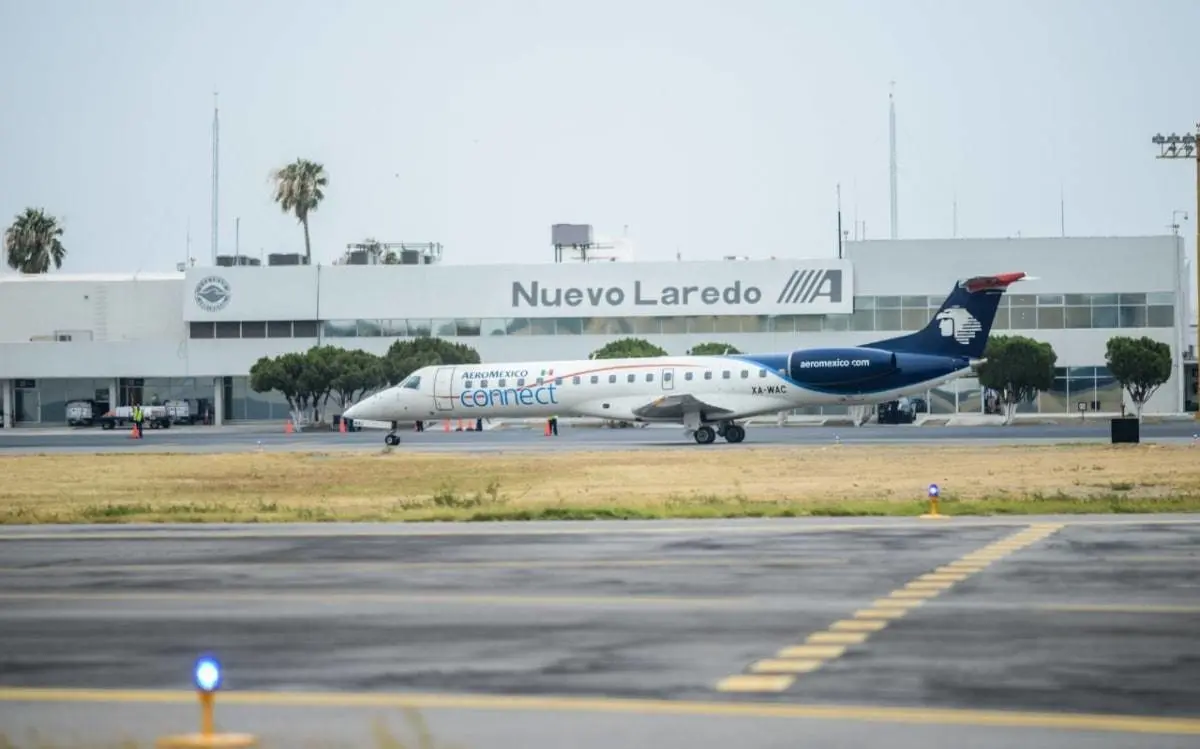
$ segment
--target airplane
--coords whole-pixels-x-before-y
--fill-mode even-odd
[[[385,444],[398,445],[397,423],[432,419],[588,417],[630,422],[677,423],[699,444],[712,444],[718,436],[733,444],[745,440],[744,420],[817,404],[857,405],[882,403],[919,393],[972,372],[981,362],[1001,297],[1012,283],[1030,279],[1023,271],[959,280],[923,330],[858,346],[809,348],[780,353],[512,362],[421,367],[399,382],[352,405],[343,415],[346,419],[392,422]]]

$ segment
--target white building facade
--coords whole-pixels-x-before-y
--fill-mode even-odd
[[[86,398],[115,405],[185,399],[213,412],[215,422],[287,419],[286,404],[278,394],[252,392],[247,372],[257,359],[328,344],[384,354],[393,342],[425,333],[475,347],[484,362],[586,356],[616,337],[641,336],[677,355],[702,342],[724,342],[744,352],[786,351],[801,347],[853,345],[923,327],[959,278],[1021,270],[1037,278],[1014,286],[1002,303],[992,334],[1016,333],[1049,342],[1059,354],[1056,386],[1018,412],[1074,415],[1082,402],[1089,411],[1120,412],[1123,393],[1104,368],[1106,340],[1115,335],[1144,335],[1170,344],[1175,364],[1172,377],[1147,404],[1147,413],[1181,413],[1195,386],[1184,387],[1190,330],[1181,238],[1165,237],[847,242],[843,259],[784,258],[767,260],[518,264],[472,266],[424,265],[210,267],[165,274],[0,276],[0,379],[4,425],[64,424],[66,402]],[[927,395],[930,413],[981,413],[986,401],[977,381],[965,379]]]

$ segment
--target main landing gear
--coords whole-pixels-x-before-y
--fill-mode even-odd
[[[400,438],[396,432],[398,428],[398,424],[395,422],[391,422],[391,430],[385,437],[385,444],[389,446],[397,446],[400,442]]]
[[[705,425],[699,426],[695,431],[693,436],[698,444],[711,444],[719,436],[723,437],[728,443],[739,443],[743,441],[745,436],[745,428],[733,423],[721,423],[715,431],[712,426]]]

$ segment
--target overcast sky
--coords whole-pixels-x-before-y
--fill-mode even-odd
[[[315,261],[327,263],[358,239],[442,242],[448,263],[548,262],[551,223],[591,223],[600,234],[630,234],[639,260],[750,255],[830,256],[836,254],[835,186],[841,182],[844,226],[853,236],[856,215],[869,239],[888,236],[888,89],[894,79],[898,112],[900,237],[951,237],[956,196],[958,236],[1059,236],[1061,191],[1068,235],[1166,234],[1175,208],[1189,211],[1181,232],[1195,236],[1194,166],[1154,159],[1153,133],[1190,130],[1200,116],[1200,91],[1190,73],[1200,6],[1195,0],[1049,0],[990,3],[943,0],[603,0],[437,0],[271,0],[1,0],[0,217],[39,205],[64,220],[69,270],[168,270],[184,258],[190,221],[191,254],[206,263],[209,257],[213,90],[220,101],[220,250],[233,253],[237,216],[243,253],[302,251],[302,230],[271,203],[270,170],[300,156],[324,163],[329,175],[328,199],[311,218]]]

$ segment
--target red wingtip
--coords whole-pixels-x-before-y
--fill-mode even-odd
[[[1023,272],[1013,272],[987,276],[982,276],[970,278],[964,282],[964,286],[969,292],[973,293],[984,290],[997,289],[1005,289],[1010,285],[1025,278],[1027,274]]]

